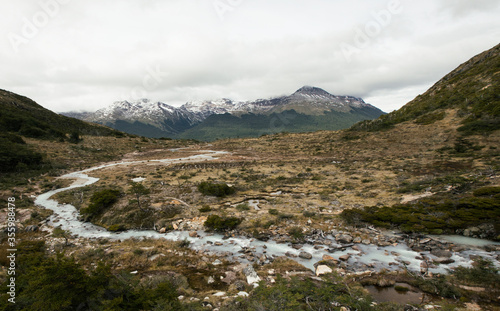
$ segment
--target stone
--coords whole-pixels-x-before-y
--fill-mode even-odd
[[[343,255],[338,258],[342,261],[347,261],[349,260],[351,256],[350,254],[345,254],[347,255]]]
[[[220,280],[223,282],[229,285],[236,281],[237,280],[237,276],[235,272],[231,271],[226,271],[225,274],[226,276]]]
[[[313,255],[307,252],[300,252],[299,255],[300,258],[305,259],[312,259],[313,256],[311,256]]]
[[[223,262],[218,259],[216,259],[212,264],[215,266],[221,265],[222,263]]]
[[[178,230],[179,228],[180,227],[176,224],[173,224],[172,226],[174,230]]]
[[[319,265],[316,269],[316,276],[324,275],[325,274],[331,273],[334,271],[331,268],[326,265]]]
[[[35,225],[30,225],[26,227],[25,230],[27,232],[34,232],[38,231],[39,227]]]
[[[323,254],[322,260],[325,261],[331,262],[337,264],[338,262],[338,260],[331,256],[325,254],[324,256]]]
[[[252,286],[257,287],[258,286],[258,282],[262,280],[261,279],[256,272],[253,267],[254,266],[248,265],[247,267],[243,269],[243,272],[246,277],[248,285],[254,285]]]
[[[450,258],[442,257],[440,257],[433,260],[433,262],[437,264],[450,264],[455,262],[456,261]]]
[[[345,234],[343,234],[336,238],[336,241],[342,244],[348,244],[352,242],[353,241],[353,237],[351,235]]]
[[[370,245],[371,243],[372,242],[368,239],[364,239],[363,241],[362,239],[362,244],[366,245]]]
[[[212,284],[215,283],[215,280],[213,276],[210,276],[207,281],[208,284]]]
[[[235,292],[244,291],[245,289],[246,284],[242,281],[240,280],[238,280],[229,286],[228,291],[233,292]]]
[[[432,251],[431,249],[431,254],[437,257],[446,258],[451,258],[452,256],[452,252],[447,250],[437,249],[433,249]]]
[[[428,272],[429,266],[426,261],[422,261],[424,262],[421,262],[420,266],[420,270],[421,274],[426,274]]]
[[[357,237],[353,239],[353,243],[357,243],[358,244],[362,242],[362,238],[361,237]]]
[[[249,295],[247,292],[241,291],[239,292],[238,292],[237,296],[240,297],[248,297]]]
[[[191,231],[193,232],[189,232],[189,236],[193,238],[199,237],[198,233],[195,231]]]

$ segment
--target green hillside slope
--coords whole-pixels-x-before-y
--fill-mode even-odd
[[[378,110],[366,108],[354,108],[349,112],[344,113],[342,112],[330,111],[320,115],[308,115],[291,110],[284,111],[267,115],[246,114],[239,116],[228,114],[210,116],[203,122],[181,134],[179,138],[209,141],[222,138],[237,137],[257,137],[266,134],[270,134],[282,132],[290,132],[294,133],[318,131],[319,130],[338,130],[347,128],[353,124],[362,120],[367,120],[376,118],[380,116],[382,112]]]
[[[428,124],[443,117],[444,109],[458,109],[459,114],[462,118],[462,126],[458,129],[464,134],[486,133],[500,129],[500,44],[474,57],[454,70],[439,81],[426,92],[396,111],[390,113],[372,121],[365,121],[354,125],[351,129],[355,130],[374,131],[386,129],[405,121],[414,120],[418,123]]]

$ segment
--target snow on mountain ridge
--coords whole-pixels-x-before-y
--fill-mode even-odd
[[[333,95],[320,88],[309,86],[304,86],[291,95],[243,102],[224,98],[216,100],[194,101],[188,102],[179,107],[174,107],[162,102],[154,102],[148,99],[141,99],[133,102],[125,101],[118,101],[105,108],[99,110],[84,119],[102,124],[115,123],[118,119],[132,123],[138,121],[142,123],[153,125],[160,128],[168,127],[167,123],[180,123],[188,126],[192,126],[202,122],[211,115],[228,113],[237,115],[246,113],[261,114],[268,114],[293,109],[300,113],[319,115],[329,111],[348,112],[355,108],[371,107],[376,108],[366,103],[360,98],[349,96],[339,96]]]

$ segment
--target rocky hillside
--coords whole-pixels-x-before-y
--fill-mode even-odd
[[[467,135],[483,133],[488,133],[500,129],[500,44],[474,57],[458,67],[435,84],[426,92],[396,111],[390,113],[372,121],[365,121],[354,125],[351,129],[360,130],[375,131],[392,127],[396,124],[411,120],[421,124],[429,124],[444,117],[445,109],[457,109],[460,117],[461,126],[458,130]]]

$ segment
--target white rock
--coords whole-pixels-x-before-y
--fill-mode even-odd
[[[214,294],[213,295],[213,296],[220,297],[222,297],[226,295],[226,292],[218,292]]]
[[[332,273],[334,271],[331,268],[326,265],[318,265],[316,269],[316,276],[318,276],[323,275],[328,273]]]

